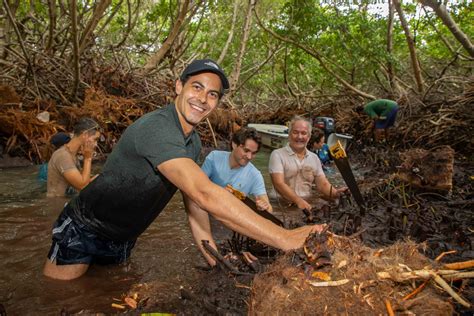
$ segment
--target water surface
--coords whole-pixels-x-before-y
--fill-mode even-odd
[[[195,245],[188,227],[181,196],[178,192],[157,219],[139,238],[130,258],[126,264],[113,266],[92,266],[84,276],[76,280],[66,282],[48,279],[42,275],[42,269],[51,241],[51,227],[68,198],[45,198],[45,184],[37,182],[38,166],[25,167],[0,170],[0,300],[9,315],[58,314],[63,309],[75,314],[83,310],[107,313],[118,312],[111,307],[114,300],[131,290],[132,285],[143,284],[153,281],[156,287],[157,279],[160,287],[154,299],[162,302],[164,307],[169,302],[177,300],[180,286],[190,286],[198,280],[198,272],[194,267],[205,264]],[[272,187],[267,169],[270,150],[262,149],[253,163],[262,171],[268,191]],[[275,212],[281,218],[303,215],[297,210],[273,201]]]

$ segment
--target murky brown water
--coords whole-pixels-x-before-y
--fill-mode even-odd
[[[27,167],[0,170],[0,300],[9,315],[44,314],[57,314],[64,308],[69,312],[76,313],[84,310],[107,313],[118,312],[111,307],[114,298],[119,298],[130,290],[133,284],[145,284],[150,281],[160,280],[158,298],[153,298],[165,305],[178,299],[179,287],[191,285],[198,280],[195,266],[205,264],[194,244],[186,219],[184,208],[180,194],[176,194],[165,209],[156,220],[139,239],[128,262],[124,265],[114,266],[92,266],[85,276],[73,281],[66,282],[47,279],[42,274],[42,268],[50,246],[51,227],[68,198],[53,199],[45,197],[45,185],[36,180],[38,166]],[[267,167],[270,150],[262,150],[257,156],[254,163],[263,173],[268,190],[270,184]],[[274,205],[275,210],[279,215],[282,205]],[[294,212],[294,216],[301,216],[301,212]]]
[[[45,185],[37,182],[36,178],[38,167],[33,166],[24,168],[4,169],[0,171],[0,300],[9,315],[44,314],[58,314],[63,307],[69,312],[79,312],[84,309],[108,313],[116,311],[111,308],[114,298],[119,298],[130,289],[132,284],[145,283],[149,280],[162,280],[164,292],[160,294],[164,303],[178,295],[179,286],[193,283],[196,273],[193,268],[201,259],[188,228],[180,193],[176,195],[159,217],[139,239],[130,259],[126,265],[114,266],[93,266],[83,278],[69,282],[53,281],[42,276],[42,267],[50,246],[50,234],[52,225],[67,199],[53,199],[45,198]]]

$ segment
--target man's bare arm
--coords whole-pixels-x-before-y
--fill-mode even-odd
[[[336,199],[340,197],[341,193],[347,190],[347,187],[336,188],[330,184],[325,175],[323,174],[324,175],[317,176],[315,179],[316,189],[323,195],[325,199],[330,200]]]
[[[303,209],[311,210],[311,205],[301,197],[297,195],[295,191],[285,183],[284,178],[284,173],[271,173],[270,175],[274,187],[279,194],[284,198],[296,204],[298,208]]]
[[[210,256],[204,248],[202,244],[202,240],[208,240],[210,245],[217,250],[217,247],[213,238],[212,235],[209,217],[208,213],[202,209],[188,197],[183,192],[183,199],[188,217],[189,223],[193,237],[199,249],[209,264],[213,267],[216,263],[215,260]]]
[[[77,190],[79,191],[83,189],[91,180],[91,173],[92,157],[84,158],[82,173],[77,168],[66,170],[63,175],[67,182]]]
[[[319,230],[323,228],[319,225],[311,226],[306,226],[296,229],[290,231],[278,226],[258,215],[250,209],[243,203],[226,190],[211,182],[195,162],[187,158],[178,158],[164,162],[157,167],[160,172],[191,199],[201,208],[207,211],[229,228],[237,232],[257,240],[274,247],[284,250],[295,249],[301,247],[309,233],[313,230]]]

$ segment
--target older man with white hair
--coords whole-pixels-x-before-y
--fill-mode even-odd
[[[269,171],[274,188],[278,197],[281,197],[301,209],[311,210],[312,206],[306,201],[312,194],[313,183],[316,185],[316,190],[323,195],[323,197],[330,200],[339,198],[342,192],[346,191],[348,187],[336,188],[330,184],[323,171],[320,160],[316,154],[306,149],[310,139],[312,130],[310,121],[300,116],[296,116],[290,121],[288,143],[285,147],[275,150],[271,154],[269,164]]]

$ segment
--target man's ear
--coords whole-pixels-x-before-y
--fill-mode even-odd
[[[179,78],[177,81],[176,79],[175,87],[175,91],[178,96],[181,92],[183,88],[183,84]]]
[[[233,151],[237,146],[237,144],[233,142],[231,142],[231,145]]]

